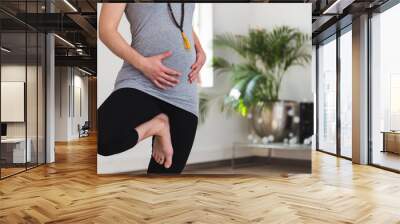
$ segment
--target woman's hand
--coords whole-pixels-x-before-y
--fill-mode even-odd
[[[192,69],[189,75],[188,74],[189,82],[191,83],[196,80],[200,80],[200,78],[199,73],[201,69],[204,65],[206,60],[206,56],[204,51],[201,48],[201,50],[196,52],[196,59],[195,63],[191,66],[191,70]]]
[[[196,80],[200,83],[201,82],[200,78],[199,73],[206,61],[206,56],[204,50],[203,50],[199,39],[194,31],[193,32],[193,37],[195,46],[196,54],[196,59],[195,63],[191,66],[191,71],[188,76],[188,81],[191,83]]]
[[[130,46],[117,30],[122,16],[126,7],[126,3],[104,3],[101,10],[99,21],[99,38],[110,50],[118,56],[143,72],[145,76],[149,78],[156,86],[162,89],[175,86],[180,81],[176,78],[181,75],[180,73],[163,65],[162,60],[172,55],[170,51],[157,55],[149,57],[144,57],[138,52]]]
[[[138,65],[138,69],[142,71],[146,77],[150,79],[156,86],[162,89],[166,89],[168,87],[173,87],[180,82],[179,81],[178,77],[182,74],[174,70],[163,65],[162,61],[166,58],[172,55],[172,51],[168,51],[161,54],[149,57],[143,57],[140,64]]]

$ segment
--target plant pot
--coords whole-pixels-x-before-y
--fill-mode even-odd
[[[296,130],[298,130],[299,118],[298,119],[299,109],[299,105],[297,102],[289,101],[278,101],[274,102],[268,102],[261,105],[255,106],[252,110],[252,124],[254,129],[256,133],[260,138],[267,137],[269,141],[276,142],[282,142],[285,138],[289,139],[297,135]]]

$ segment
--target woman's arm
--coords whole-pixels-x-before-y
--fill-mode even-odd
[[[180,80],[176,77],[181,75],[180,73],[163,65],[162,60],[172,55],[171,51],[168,51],[161,54],[149,57],[145,57],[130,46],[118,31],[118,27],[126,6],[126,3],[103,3],[99,19],[99,38],[114,54],[126,61],[136,68],[143,72],[143,74],[147,77],[158,87],[164,89],[167,87],[174,87]]]
[[[192,70],[189,75],[189,79],[190,83],[191,83],[196,80],[197,80],[200,82],[201,82],[200,78],[199,73],[201,69],[205,63],[206,59],[206,56],[204,51],[202,47],[199,39],[193,29],[193,37],[196,53],[196,60],[194,64],[191,67]]]

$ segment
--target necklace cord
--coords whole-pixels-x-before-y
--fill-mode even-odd
[[[170,3],[167,3],[169,11],[171,15],[173,21],[177,28],[180,30],[184,44],[184,46],[186,49],[190,49],[191,47],[190,41],[186,35],[183,30],[184,20],[185,13],[184,12],[184,3],[181,3],[181,11],[180,24],[178,24],[173,12],[172,8]]]
[[[183,32],[184,15],[184,3],[181,3],[181,14],[180,23],[179,25],[175,17],[170,3],[166,3],[168,4],[168,8],[174,23],[181,32]]]

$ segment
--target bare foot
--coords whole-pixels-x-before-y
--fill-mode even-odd
[[[169,120],[166,114],[158,114],[154,119],[158,121],[157,124],[158,122],[157,128],[159,129],[155,135],[153,136],[155,137],[153,147],[153,151],[152,155],[156,162],[160,164],[160,165],[164,165],[165,168],[169,168],[172,164],[173,147],[172,146],[170,132]]]

